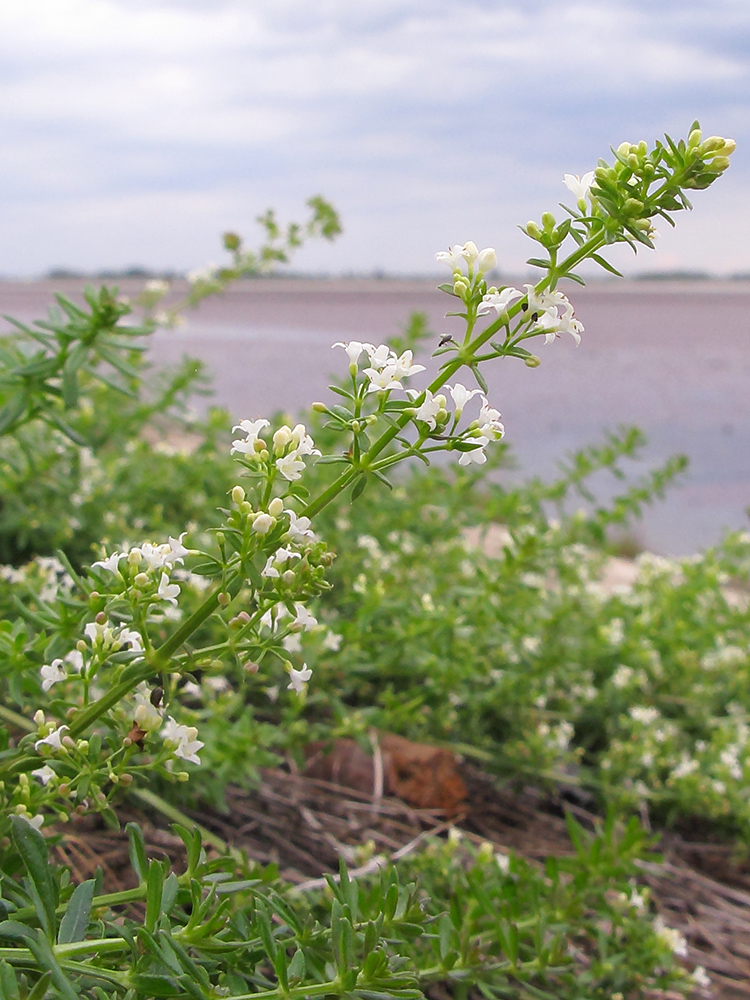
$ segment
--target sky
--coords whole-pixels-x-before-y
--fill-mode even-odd
[[[739,144],[728,172],[708,191],[694,193],[695,210],[659,239],[657,253],[615,249],[612,259],[626,271],[700,269],[721,275],[750,271],[750,8],[746,0],[625,0],[496,2],[487,0],[7,0],[0,8],[0,276],[34,276],[54,267],[89,270],[132,266],[181,270],[221,261],[220,232],[231,228],[256,241],[255,217],[272,205],[283,220],[304,218],[306,198],[320,193],[337,205],[345,232],[334,244],[314,243],[301,250],[293,266],[309,272],[416,274],[435,273],[434,251],[468,240],[497,249],[501,269],[517,274],[535,247],[516,227],[567,200],[562,174],[584,174],[621,141],[684,136],[696,117],[708,134],[731,136]]]

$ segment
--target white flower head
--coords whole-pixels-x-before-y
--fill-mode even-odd
[[[62,741],[69,729],[68,725],[62,725],[57,729],[50,733],[45,737],[35,742],[35,748],[38,752],[41,746],[46,745],[50,747],[54,750],[62,750]]]
[[[42,767],[31,771],[32,776],[39,779],[45,787],[49,782],[49,781],[56,777],[56,773],[53,768],[51,768],[49,764],[46,764]]]
[[[44,692],[48,692],[53,685],[65,679],[67,675],[62,666],[63,660],[58,658],[53,660],[51,664],[41,666],[40,673],[42,680],[42,688]]]
[[[177,605],[177,597],[180,592],[180,586],[177,584],[170,584],[168,575],[162,571],[159,585],[157,591],[157,597],[174,605]]]
[[[256,441],[261,440],[261,431],[271,425],[267,419],[261,418],[255,421],[243,420],[237,425],[233,426],[233,432],[238,430],[243,432],[246,436],[245,440],[237,439],[232,442],[230,454],[238,453],[255,455],[256,451],[255,445]]]
[[[478,429],[482,437],[492,440],[498,440],[504,436],[505,430],[503,423],[500,421],[501,413],[492,407],[489,403],[486,397],[482,394],[482,405],[478,419]]]
[[[428,388],[425,391],[425,398],[423,402],[416,411],[414,415],[415,419],[426,422],[431,430],[435,430],[437,414],[445,407],[445,396],[439,394],[435,397]]]
[[[348,342],[337,342],[332,345],[333,348],[340,347],[344,349],[348,355],[350,366],[356,367],[360,356],[364,352],[370,353],[376,349],[372,345],[363,342],[353,341]]]
[[[370,363],[370,367],[379,371],[383,368],[394,363],[397,359],[395,353],[387,344],[381,344],[376,347],[366,343],[364,346],[368,354]]]
[[[284,511],[289,517],[289,526],[288,533],[291,542],[301,542],[305,537],[314,540],[315,536],[310,526],[311,522],[308,517],[298,516],[292,509],[285,509]]]
[[[451,394],[455,407],[455,413],[457,419],[460,416],[465,406],[475,395],[480,394],[481,389],[468,390],[463,384],[457,383],[452,388],[450,385],[446,386]]]
[[[300,479],[305,469],[305,464],[298,452],[293,451],[288,454],[277,459],[275,463],[277,469],[282,476],[288,481],[295,481]]]
[[[169,716],[162,730],[162,735],[165,740],[176,745],[174,751],[175,756],[196,764],[201,763],[197,753],[205,744],[197,739],[197,728],[179,724]]]
[[[413,351],[407,350],[394,362],[395,368],[394,377],[400,379],[426,370],[425,366],[413,363]]]
[[[490,289],[484,296],[477,309],[477,315],[483,315],[494,309],[498,315],[506,312],[510,305],[515,301],[523,297],[524,293],[513,287],[507,287],[499,290],[495,288]]]
[[[369,378],[370,383],[366,392],[384,391],[403,388],[396,374],[398,369],[396,364],[389,364],[381,369],[371,367],[364,370],[364,374]]]
[[[488,460],[484,449],[489,443],[489,438],[479,436],[471,439],[472,443],[476,445],[473,449],[461,453],[459,460],[459,464],[465,466],[472,464],[484,464]]]
[[[584,202],[589,195],[590,189],[594,180],[595,172],[590,170],[581,177],[577,175],[567,174],[564,175],[563,182],[568,189],[574,194],[577,202]]]
[[[115,552],[101,560],[92,563],[92,568],[99,567],[104,569],[111,573],[115,573],[118,571],[119,561],[123,554],[121,553]]]
[[[686,957],[688,953],[688,947],[687,942],[683,934],[678,930],[667,926],[662,916],[658,915],[654,920],[653,924],[653,928],[656,935],[675,955],[682,957]]]
[[[298,694],[303,692],[306,684],[310,679],[312,675],[312,670],[308,668],[306,664],[303,664],[302,668],[298,670],[290,666],[289,669],[290,682],[286,688],[293,690]]]

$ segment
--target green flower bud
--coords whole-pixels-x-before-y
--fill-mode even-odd
[[[317,401],[313,402],[311,407],[314,412],[323,413],[327,412],[327,408],[325,404],[321,402]]]
[[[526,223],[525,231],[530,237],[534,239],[538,239],[541,235],[541,230],[535,221],[530,221]]]
[[[555,219],[553,215],[549,212],[544,212],[541,219],[544,230],[549,233],[554,229],[555,225]]]
[[[637,169],[640,163],[640,160],[637,154],[631,152],[627,158],[628,164],[633,170]]]
[[[627,198],[623,206],[623,211],[629,215],[640,215],[644,207],[643,203],[633,198]]]
[[[283,500],[279,497],[275,497],[270,501],[268,509],[269,514],[273,517],[279,517],[283,512]]]
[[[217,600],[220,605],[225,607],[230,603],[231,599],[230,595],[226,592],[220,592],[217,596]]]
[[[134,578],[134,583],[137,587],[142,588],[146,586],[150,582],[147,574],[140,571]]]
[[[232,251],[240,250],[241,242],[241,237],[237,234],[233,232],[227,232],[223,234],[223,240],[224,246],[227,250]]]
[[[617,152],[620,156],[624,157],[628,156],[631,150],[631,144],[628,142],[623,142],[617,147]]]
[[[541,362],[540,358],[534,355],[530,355],[524,359],[525,365],[530,368],[536,368],[540,366]]]
[[[723,148],[725,143],[725,138],[718,136],[711,136],[701,143],[699,150],[700,154],[705,156],[708,153],[715,152]]]
[[[730,164],[730,159],[726,156],[716,156],[711,160],[710,166],[712,171],[722,172],[727,169]]]
[[[234,503],[238,505],[245,499],[246,495],[244,488],[240,485],[236,485],[231,492],[231,497]]]

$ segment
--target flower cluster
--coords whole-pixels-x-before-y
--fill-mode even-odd
[[[244,420],[234,426],[233,431],[242,431],[245,435],[244,439],[236,439],[232,441],[231,453],[244,456],[250,467],[268,473],[274,470],[288,481],[292,482],[300,479],[305,467],[304,456],[320,456],[320,451],[315,448],[313,440],[302,423],[292,428],[284,424],[274,432],[270,447],[263,437],[263,431],[270,427],[270,422],[262,417],[254,421]]]

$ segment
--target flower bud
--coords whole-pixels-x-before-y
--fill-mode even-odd
[[[530,355],[524,359],[525,365],[530,368],[536,368],[540,366],[541,362],[540,358],[534,355]]]
[[[105,612],[101,611],[95,616],[95,622],[100,625],[104,625],[107,621],[107,616]]]
[[[323,413],[327,412],[327,407],[323,402],[316,401],[311,404],[311,407],[314,412]]]
[[[259,534],[267,534],[276,523],[276,519],[268,513],[261,512],[254,517],[252,524],[252,530]]]
[[[634,153],[630,153],[627,158],[628,164],[634,170],[638,168],[640,161],[638,155]]]
[[[140,571],[134,578],[134,583],[137,587],[142,588],[146,586],[150,582],[147,574]]]
[[[711,162],[711,167],[712,171],[722,172],[728,168],[730,164],[730,159],[726,156],[715,156]]]
[[[264,441],[260,438],[256,438],[253,443],[253,448],[256,453],[260,454],[264,451],[266,451],[266,445]]]
[[[721,151],[724,155],[728,156],[732,154],[735,150],[737,145],[735,139],[725,139],[724,144]]]
[[[282,582],[287,586],[291,586],[295,583],[296,577],[294,571],[289,569],[282,573],[281,578]]]
[[[250,674],[254,674],[258,672],[259,668],[258,662],[248,661],[243,664],[243,669],[246,673]]]
[[[555,219],[553,215],[549,212],[543,212],[541,219],[544,230],[549,233],[554,229],[555,225]]]
[[[233,232],[227,232],[223,234],[223,243],[226,250],[233,251],[239,250],[241,243],[241,237],[237,234]]]
[[[706,155],[707,153],[716,152],[724,147],[725,139],[719,136],[711,136],[701,143],[699,149],[700,155]]]
[[[252,504],[246,500],[242,500],[238,506],[241,514],[245,515],[249,515],[255,513]]]
[[[281,454],[292,439],[292,433],[289,427],[285,426],[281,426],[274,434],[272,439],[274,450],[277,454]]]
[[[128,554],[128,562],[130,566],[135,567],[140,563],[141,559],[141,553],[136,549],[132,549]]]
[[[226,607],[230,603],[231,599],[230,595],[226,592],[220,592],[217,596],[217,601],[222,607]]]
[[[126,772],[120,775],[120,784],[125,787],[131,785],[133,781],[133,777],[130,773]]]
[[[628,156],[631,150],[631,144],[628,142],[623,142],[617,147],[617,152],[620,156],[624,157]]]
[[[89,595],[89,599],[92,601],[95,601],[99,599],[100,595],[98,591],[93,590]]]
[[[526,224],[525,231],[530,237],[534,239],[538,239],[541,235],[541,231],[538,225],[535,221],[531,220]]]
[[[697,147],[700,145],[702,137],[702,129],[694,129],[690,134],[687,141],[687,145],[688,149],[692,149]]]
[[[477,257],[476,268],[478,274],[483,274],[494,269],[497,265],[497,258],[495,248],[486,248],[481,251]]]
[[[45,713],[40,709],[34,713],[33,720],[38,727],[44,726],[45,722]]]
[[[275,497],[270,502],[268,508],[268,513],[274,517],[279,517],[283,512],[283,500],[279,497]]]
[[[237,485],[233,487],[231,493],[231,497],[234,503],[238,505],[245,500],[246,494],[244,489],[241,485]]]
[[[190,777],[189,773],[184,771],[176,772],[174,776],[178,781],[183,783],[188,781]]]
[[[628,198],[624,203],[623,210],[627,215],[638,216],[643,210],[644,206],[642,202],[633,198]]]

